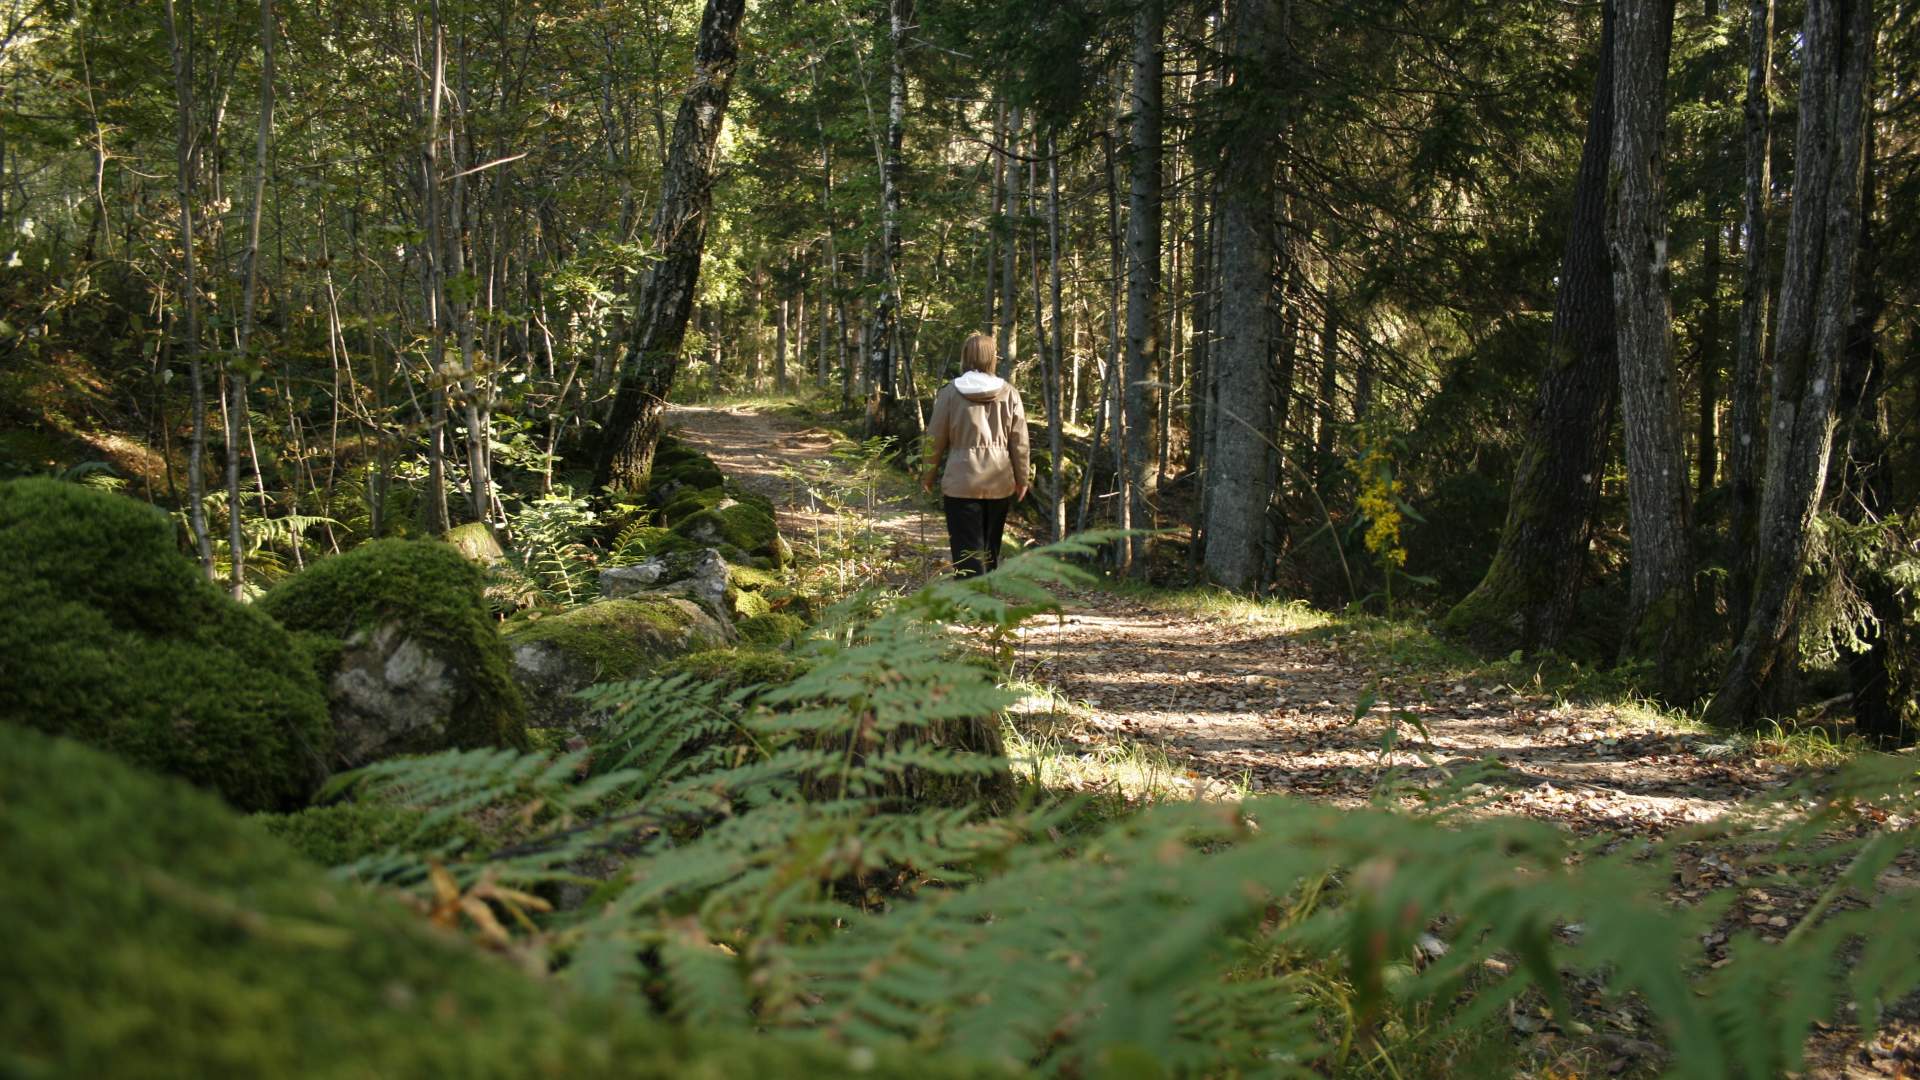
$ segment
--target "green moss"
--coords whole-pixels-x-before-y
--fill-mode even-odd
[[[771,648],[745,646],[734,649],[710,649],[681,656],[662,666],[658,675],[686,674],[701,681],[720,683],[727,693],[748,686],[758,685],[768,689],[787,685],[806,673],[809,666],[806,661],[790,652]]]
[[[588,1077],[689,1078],[846,1075],[855,1071],[843,1050],[735,1033],[712,1037],[646,1019],[606,998],[575,998],[448,933],[431,930],[420,916],[361,888],[338,884],[264,829],[178,782],[144,774],[78,744],[0,726],[0,849],[7,853],[8,873],[0,877],[0,903],[8,913],[3,950],[12,979],[0,1022],[0,1076]],[[883,1053],[864,1076],[974,1076],[965,1066]]]
[[[460,840],[470,847],[486,843],[480,828],[463,818],[453,818],[421,832],[425,811],[370,802],[351,802],[311,808],[288,814],[262,814],[254,817],[266,830],[321,866],[341,866],[404,844],[414,850],[431,850]]]
[[[0,720],[82,740],[152,768],[216,789],[243,809],[297,807],[323,780],[333,737],[324,694],[301,645],[260,611],[232,601],[177,550],[174,526],[162,512],[127,497],[51,480],[29,479],[0,484],[0,678]]]
[[[663,526],[645,526],[626,533],[626,542],[619,547],[614,554],[624,561],[635,562],[653,556],[699,549],[694,542]]]
[[[742,641],[754,644],[777,645],[798,639],[806,632],[807,627],[804,621],[793,615],[782,613],[766,613],[747,617],[736,625]]]
[[[704,511],[715,508],[728,498],[723,488],[719,486],[700,489],[688,488],[676,492],[664,505],[661,511],[661,518],[671,526]]]
[[[720,509],[702,510],[674,524],[674,532],[700,543],[710,545],[727,544],[753,555],[772,558],[777,566],[783,563],[776,525],[772,517],[757,507],[742,502]]]
[[[407,751],[429,751],[448,747],[525,746],[524,704],[509,671],[507,651],[496,631],[483,595],[484,574],[451,546],[437,541],[378,540],[320,561],[266,593],[256,606],[297,632],[339,640],[385,623],[397,623],[408,635],[434,645],[460,673],[467,690],[456,703],[440,745],[407,747]]]
[[[484,565],[491,565],[504,559],[504,551],[491,526],[484,522],[471,522],[457,527],[447,532],[443,538],[469,560]]]
[[[650,670],[663,658],[683,651],[696,620],[690,610],[671,597],[644,595],[630,598],[603,600],[516,626],[505,637],[510,648],[536,644],[553,645],[571,660],[594,669],[594,682],[631,678]]]

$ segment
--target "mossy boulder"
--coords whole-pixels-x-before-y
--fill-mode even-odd
[[[469,560],[484,566],[492,566],[504,560],[505,552],[496,534],[490,525],[484,522],[473,522],[458,526],[446,533],[444,539]]]
[[[324,692],[296,640],[260,611],[231,600],[178,551],[173,523],[159,510],[124,496],[48,479],[25,479],[0,484],[0,662],[0,720],[82,740],[149,768],[213,788],[241,809],[274,809],[301,805],[324,780],[333,738]]]
[[[615,999],[578,997],[524,972],[378,894],[337,882],[258,825],[177,781],[144,773],[77,743],[0,724],[0,842],[9,871],[0,878],[0,903],[8,913],[0,944],[11,979],[0,1021],[0,1075],[15,1077],[393,1076],[548,1077],[716,1080],[725,1077],[862,1075],[875,1078],[997,1075],[980,1068],[887,1051],[852,1062],[844,1049],[733,1033],[712,1036],[647,1019]]]
[[[529,705],[529,722],[538,727],[576,728],[586,712],[574,693],[596,683],[635,678],[649,673],[674,656],[727,643],[733,638],[732,630],[687,598],[644,593],[635,597],[603,600],[522,624],[506,634],[514,674]]]
[[[483,597],[484,573],[450,545],[433,541],[379,540],[320,561],[266,593],[257,606],[315,645],[316,662],[326,686],[336,732],[335,755],[342,765],[354,766],[396,754],[488,746],[525,747],[524,704],[509,669],[509,658]]]
[[[807,627],[803,620],[791,614],[775,612],[753,616],[742,620],[737,628],[743,642],[760,645],[780,645],[796,640],[805,634]]]
[[[790,651],[754,645],[744,645],[738,648],[712,649],[687,654],[664,664],[658,673],[662,675],[686,674],[699,681],[718,683],[727,694],[750,685],[770,689],[787,685],[806,673],[810,666],[806,660]]]
[[[694,600],[730,627],[735,620],[766,614],[772,610],[770,593],[781,585],[781,577],[765,570],[741,564],[725,555],[732,548],[701,548],[688,551],[670,551],[626,565],[602,570],[598,580],[603,596],[612,597],[658,594],[684,596]]]
[[[675,532],[705,546],[727,545],[752,555],[769,559],[775,567],[785,566],[788,550],[781,540],[772,514],[753,504],[723,501],[712,508],[699,511],[674,523],[672,527]]]

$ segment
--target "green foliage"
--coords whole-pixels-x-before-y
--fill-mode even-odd
[[[1059,556],[1093,550],[1078,542],[1012,560],[993,576],[935,585],[893,604],[846,605],[809,657],[813,670],[759,698],[676,677],[594,688],[587,696],[606,716],[583,784],[577,758],[550,763],[504,752],[379,765],[380,789],[463,814],[491,805],[555,807],[552,823],[491,859],[451,865],[458,880],[553,881],[589,851],[621,850],[632,869],[600,884],[594,902],[527,935],[568,981],[600,993],[644,997],[673,1017],[873,1048],[902,1046],[1061,1075],[1103,1074],[1149,1061],[1165,1073],[1319,1075],[1360,1066],[1385,1028],[1417,1016],[1430,1039],[1465,1038],[1522,993],[1539,994],[1565,1017],[1567,972],[1640,997],[1664,1026],[1676,1076],[1776,1075],[1797,1065],[1804,1032],[1852,999],[1866,1018],[1920,982],[1907,957],[1920,942],[1920,892],[1878,890],[1877,875],[1912,844],[1904,832],[1875,826],[1920,812],[1920,787],[1909,764],[1878,758],[1756,804],[1705,829],[1602,853],[1541,822],[1480,817],[1463,776],[1429,800],[1429,811],[1351,810],[1288,799],[1166,805],[1062,836],[1067,807],[1027,807],[997,816],[897,796],[930,789],[925,775],[963,781],[987,763],[934,736],[943,726],[1006,703],[988,671],[951,655],[944,617],[992,628],[1044,605],[1044,583],[1079,577]],[[1757,882],[1781,870],[1828,882],[1828,892],[1776,946],[1738,941],[1731,965],[1698,975],[1693,942],[1726,913],[1731,894],[1677,909],[1665,898],[1677,852],[1706,844]],[[1831,961],[1858,939],[1875,943],[1870,959],[1842,972]],[[419,860],[389,862],[381,878],[401,884],[425,879]]]
[[[977,1076],[979,1069],[916,1058],[857,1056],[821,1044],[700,1034],[644,1020],[634,1007],[568,993],[427,925],[392,901],[324,880],[319,870],[260,828],[183,785],[137,771],[75,743],[1,726],[0,839],[9,860],[0,895],[10,915],[0,936],[12,985],[0,1022],[0,1071],[10,1076],[258,1076],[694,1077],[842,1075],[867,1066],[869,1076]],[[471,904],[499,903],[469,894]]]
[[[479,844],[485,835],[474,823],[464,819],[441,821],[431,830],[421,828],[425,812],[409,807],[364,801],[310,807],[293,813],[256,815],[256,819],[267,831],[319,865],[329,867],[354,863],[405,845],[422,851],[455,845]]]
[[[320,561],[266,593],[256,606],[289,629],[341,642],[386,623],[397,623],[406,633],[443,650],[450,664],[459,670],[469,689],[455,706],[446,737],[448,747],[525,746],[524,702],[508,670],[508,655],[481,596],[485,576],[452,546],[440,542],[391,539],[374,541]]]
[[[166,515],[128,497],[52,480],[26,479],[0,484],[0,628],[0,719],[89,742],[147,767],[177,775],[219,791],[242,809],[271,809],[299,805],[323,779],[333,738],[322,688],[292,637],[261,612],[230,600],[179,553]]]
[[[528,501],[511,517],[511,530],[517,542],[510,559],[514,567],[532,583],[546,602],[564,605],[578,604],[599,594],[596,573],[597,554],[587,541],[599,523],[589,501],[564,490]]]

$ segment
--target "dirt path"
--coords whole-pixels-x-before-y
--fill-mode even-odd
[[[1120,594],[1094,590],[1067,595],[1061,618],[1036,620],[1020,632],[1018,674],[1063,695],[1085,722],[1069,741],[1090,752],[1103,743],[1125,741],[1159,748],[1180,771],[1175,780],[1197,794],[1284,792],[1346,803],[1364,801],[1387,766],[1427,781],[1489,759],[1499,762],[1481,793],[1494,807],[1555,820],[1581,830],[1653,831],[1714,817],[1733,802],[1785,779],[1749,761],[1722,753],[1710,737],[1679,733],[1649,714],[1603,707],[1570,706],[1501,686],[1372,669],[1327,630],[1296,620],[1181,612]],[[826,510],[831,485],[798,474],[830,456],[834,434],[778,415],[749,409],[679,407],[669,422],[740,483],[776,501],[783,528],[798,546],[846,522]],[[944,525],[925,501],[895,476],[879,490],[871,545],[904,584],[941,572]],[[1382,740],[1396,714],[1416,718],[1425,731],[1399,722],[1394,750],[1382,751]],[[1375,705],[1357,721],[1355,707],[1371,692]]]
[[[1743,797],[1785,778],[1726,753],[1709,736],[1691,735],[1638,710],[1568,705],[1499,685],[1376,669],[1355,660],[1336,633],[1305,619],[1189,615],[1114,593],[1091,591],[1071,596],[1062,618],[1037,620],[1022,633],[1023,674],[1085,706],[1091,740],[1119,736],[1159,747],[1187,770],[1187,786],[1211,792],[1284,792],[1348,803],[1366,800],[1383,770],[1394,766],[1410,778],[1435,781],[1483,761],[1498,761],[1477,791],[1497,809],[1550,818],[1580,829],[1646,831],[1710,819]],[[1356,721],[1355,710],[1371,694],[1378,700]],[[1393,750],[1381,745],[1399,716]]]
[[[752,407],[673,406],[668,413],[668,426],[711,458],[731,479],[774,502],[781,531],[797,548],[811,546],[816,554],[843,534],[853,516],[864,520],[863,561],[899,582],[926,580],[946,565],[944,520],[908,483],[892,473],[881,473],[872,480],[872,512],[867,511],[869,489],[854,480],[854,463],[836,463],[832,452],[842,440],[835,432]],[[860,507],[857,515],[836,513],[835,503]]]

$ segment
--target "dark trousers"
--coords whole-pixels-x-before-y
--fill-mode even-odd
[[[965,578],[996,569],[1002,544],[1005,523],[1013,498],[981,499],[958,498],[949,496],[944,498],[945,515],[957,577]]]

